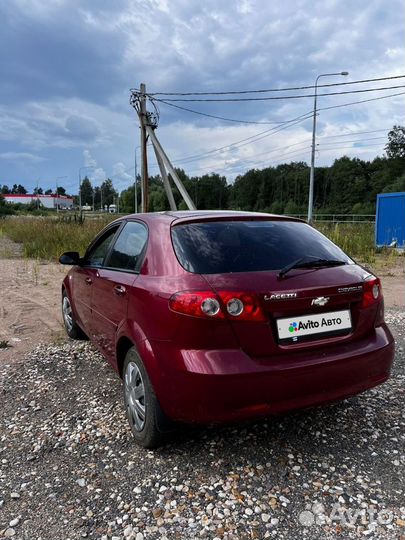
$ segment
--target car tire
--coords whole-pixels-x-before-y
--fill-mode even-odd
[[[172,423],[162,410],[159,403],[144,365],[135,347],[131,347],[128,351],[125,358],[123,369],[123,384],[124,402],[127,416],[133,436],[137,444],[145,448],[156,448],[162,445],[166,438],[168,433],[172,430]]]
[[[65,329],[66,332],[69,337],[76,340],[84,340],[88,339],[86,335],[83,331],[78,325],[74,317],[70,299],[67,294],[66,290],[63,290],[62,297],[62,316]]]

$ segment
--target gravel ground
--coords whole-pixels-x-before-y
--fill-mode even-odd
[[[121,396],[121,383],[99,354],[87,343],[71,342],[37,347],[23,362],[2,366],[0,372],[1,415],[0,424],[0,537],[33,540],[71,540],[85,538],[104,540],[192,539],[197,538],[238,540],[272,538],[356,538],[405,539],[405,411],[405,367],[404,362],[405,314],[391,310],[386,316],[397,339],[397,357],[392,379],[381,387],[342,403],[237,426],[184,428],[162,449],[147,452],[135,446],[126,423]]]

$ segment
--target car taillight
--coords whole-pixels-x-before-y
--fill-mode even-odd
[[[190,292],[186,291],[174,294],[169,301],[169,306],[173,311],[196,317],[224,319],[224,314],[221,308],[219,300],[213,291],[202,291]]]
[[[367,307],[374,304],[382,299],[382,292],[380,279],[373,276],[368,277],[363,284],[363,292],[362,307]]]
[[[218,293],[223,303],[229,318],[233,320],[256,321],[266,321],[266,316],[256,296],[248,293],[231,291],[219,291]]]
[[[232,320],[249,321],[266,321],[266,316],[262,309],[256,296],[251,294],[241,292],[229,291],[219,291],[218,295],[210,291],[185,291],[176,293],[170,298],[169,303],[170,309],[176,312],[196,317],[216,319],[222,319],[227,318]]]

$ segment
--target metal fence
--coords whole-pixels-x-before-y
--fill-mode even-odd
[[[346,223],[375,223],[375,215],[361,214],[314,214],[312,219],[316,222]],[[306,220],[307,218],[307,214],[289,214],[290,216],[295,217]]]

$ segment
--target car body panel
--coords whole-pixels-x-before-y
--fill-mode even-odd
[[[91,338],[113,366],[116,366],[116,338],[118,328],[123,325],[127,317],[129,292],[138,276],[131,273],[121,272],[100,268],[96,273],[92,286],[91,307],[92,314],[89,326]]]
[[[83,267],[75,267],[73,272],[71,274],[70,293],[75,300],[74,303],[74,311],[81,327],[87,329],[91,326],[92,312],[91,304],[92,290],[92,285],[96,278],[97,270],[93,268]]]

